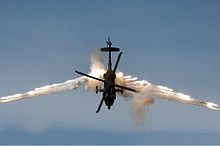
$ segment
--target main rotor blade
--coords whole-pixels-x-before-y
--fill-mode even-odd
[[[100,110],[102,106],[105,96],[105,94],[103,94],[103,96],[101,100],[97,110],[96,112],[97,114]]]
[[[115,84],[114,86],[127,90],[137,93],[138,93],[140,92],[134,89],[123,86]]]
[[[75,72],[83,76],[85,76],[99,81],[106,83],[106,81],[102,79],[97,78],[84,73],[80,72],[76,70],[75,71]]]
[[[96,112],[97,114],[99,112],[102,106],[104,100],[104,96],[103,96],[101,101]]]
[[[115,73],[117,69],[118,65],[119,62],[122,54],[122,52],[120,52],[117,59],[116,64],[115,64],[113,72]]]

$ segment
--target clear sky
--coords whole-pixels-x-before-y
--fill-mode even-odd
[[[169,87],[175,90],[191,95],[192,97],[220,104],[220,89],[219,91],[220,73],[220,0],[140,0],[136,1],[122,0],[113,1],[101,0],[23,0],[0,0],[0,97],[29,90],[49,84],[65,81],[79,76],[73,70],[89,71],[89,57],[93,49],[105,46],[106,37],[111,36],[113,45],[121,48],[123,55],[119,67],[126,75],[132,75],[144,80]],[[12,143],[23,144],[81,144],[85,143],[100,144],[165,144],[182,144],[186,143],[199,144],[220,144],[219,138],[220,134],[220,112],[213,111],[192,105],[178,103],[174,101],[158,100],[151,106],[144,127],[136,127],[130,116],[130,102],[118,97],[110,113],[104,106],[99,114],[95,113],[101,94],[97,95],[92,92],[86,92],[83,86],[77,90],[48,96],[44,96],[21,100],[0,105],[0,144],[8,144]]]

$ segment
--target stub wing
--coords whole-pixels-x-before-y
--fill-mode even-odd
[[[115,84],[115,88],[116,87],[126,90],[131,91],[137,93],[138,93],[140,92],[136,90],[131,88],[119,85]]]

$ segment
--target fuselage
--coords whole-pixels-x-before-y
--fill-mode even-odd
[[[107,89],[103,92],[103,96],[105,96],[104,100],[106,105],[106,107],[107,105],[109,110],[112,105],[113,105],[115,98],[116,100],[116,96],[115,85],[114,87],[115,83],[115,80],[116,76],[114,72],[111,70],[107,70],[105,74],[104,73],[103,77],[106,82],[105,84],[104,82],[104,89]]]

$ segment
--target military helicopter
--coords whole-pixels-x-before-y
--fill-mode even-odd
[[[107,106],[108,106],[109,111],[114,102],[116,98],[116,93],[118,92],[122,94],[123,94],[123,89],[126,90],[134,92],[138,92],[137,90],[133,89],[123,86],[116,84],[115,83],[116,76],[116,72],[122,53],[123,52],[120,52],[117,58],[117,60],[113,70],[112,69],[111,52],[119,52],[120,50],[119,48],[113,47],[112,46],[112,41],[111,43],[110,38],[109,36],[108,41],[106,41],[108,47],[100,48],[100,51],[109,53],[108,69],[103,75],[103,79],[100,79],[82,72],[80,72],[76,70],[75,72],[83,76],[84,76],[100,81],[104,83],[104,88],[102,89],[97,86],[96,87],[96,94],[99,92],[103,92],[103,96],[101,100],[97,110],[96,113],[98,113],[102,106],[104,100],[106,105]]]

